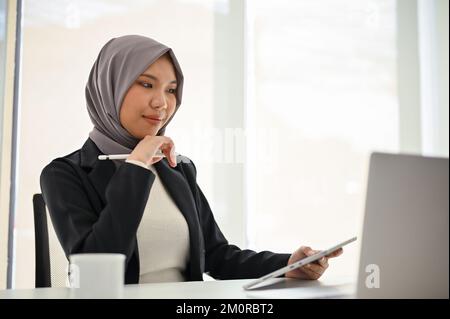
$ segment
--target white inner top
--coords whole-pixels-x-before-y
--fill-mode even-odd
[[[139,283],[164,282],[174,282],[185,281],[184,273],[189,259],[189,232],[187,223],[184,217],[162,184],[160,179],[153,165],[149,167],[140,162],[127,160],[127,162],[148,168],[154,173],[156,177],[153,183],[143,216],[137,232],[137,239],[139,251],[140,267],[140,276]]]

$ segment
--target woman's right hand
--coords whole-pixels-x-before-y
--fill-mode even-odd
[[[138,143],[130,155],[127,159],[140,161],[148,166],[160,161],[163,157],[155,155],[160,149],[162,153],[164,153],[170,164],[172,168],[177,165],[175,151],[175,146],[171,138],[164,136],[153,136],[147,135]]]

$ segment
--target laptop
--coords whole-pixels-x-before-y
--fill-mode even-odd
[[[449,298],[449,158],[437,158],[407,155],[375,153],[371,155],[361,247],[356,298]]]

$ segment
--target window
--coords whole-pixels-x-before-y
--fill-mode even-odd
[[[359,231],[364,205],[367,163],[370,151],[398,151],[398,111],[396,85],[396,1],[347,0],[343,1],[326,0],[312,1],[307,0],[289,1],[247,0],[248,105],[246,124],[256,134],[248,140],[247,190],[248,194],[248,240],[251,248],[290,252],[302,245],[325,248],[352,236]],[[330,273],[353,275],[356,268],[356,246],[347,248],[347,255],[330,268]],[[264,132],[270,132],[270,139],[264,137]],[[267,141],[264,147],[257,147]]]

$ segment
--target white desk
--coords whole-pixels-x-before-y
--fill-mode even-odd
[[[159,283],[135,285],[125,285],[123,298],[128,299],[243,299],[262,298],[275,299],[280,298],[284,299],[319,298],[352,298],[355,291],[355,286],[352,280],[348,278],[342,278],[336,279],[330,278],[326,278],[315,281],[304,281],[285,278],[269,279],[264,286],[249,291],[245,291],[242,286],[251,280],[234,280],[214,281],[167,283]],[[0,299],[63,299],[70,298],[70,288],[38,288],[34,289],[0,290]]]

